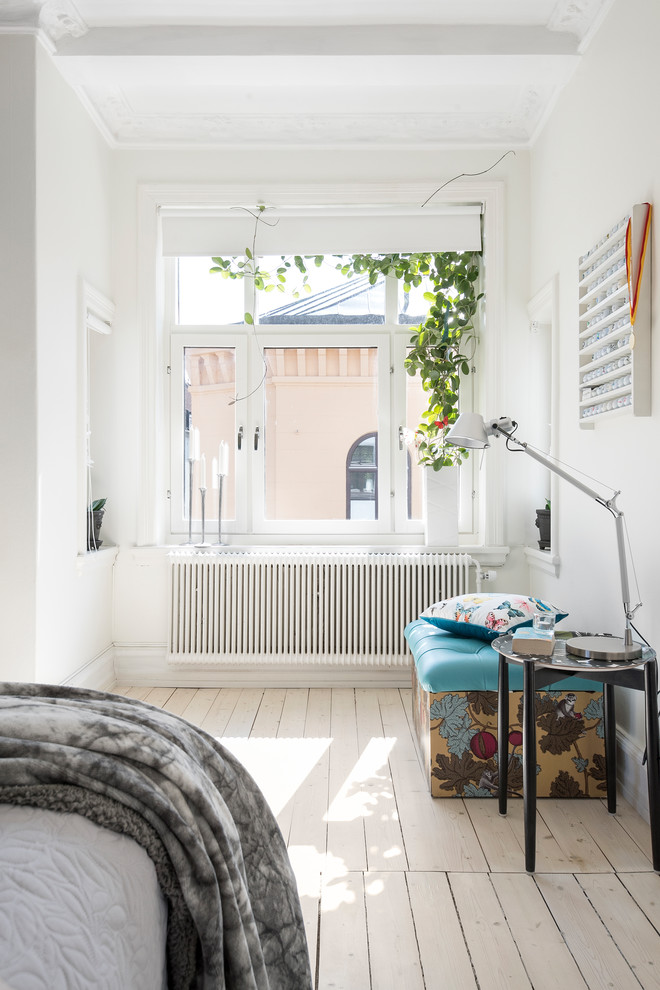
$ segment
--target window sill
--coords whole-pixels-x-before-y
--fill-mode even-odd
[[[333,551],[346,554],[355,553],[448,553],[467,554],[472,557],[483,567],[494,567],[504,565],[509,555],[511,549],[507,546],[462,545],[449,547],[429,546],[419,543],[397,544],[375,544],[366,542],[352,545],[324,544],[317,541],[304,544],[280,543],[247,543],[202,547],[179,543],[126,547],[121,553],[131,555],[135,561],[144,564],[163,558],[172,553],[228,553],[255,552],[259,553],[306,552],[324,552]]]
[[[560,569],[560,557],[552,552],[552,550],[545,551],[532,547],[524,547],[524,554],[530,568],[557,577]]]
[[[88,551],[78,554],[76,558],[76,571],[80,576],[85,570],[112,567],[119,551],[119,547],[112,545],[110,546],[104,546],[94,551]]]

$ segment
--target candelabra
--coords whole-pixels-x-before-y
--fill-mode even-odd
[[[208,547],[212,545],[205,540],[205,504],[206,492],[207,490],[205,486],[200,486],[199,490],[201,499],[201,542],[194,544],[198,548]]]
[[[222,509],[223,487],[224,476],[220,471],[217,474],[218,500],[218,537],[217,542],[213,545],[220,546],[224,545],[222,538]]]
[[[193,490],[193,479],[195,458],[192,456],[188,458],[189,474],[188,497],[188,539],[181,545],[192,545],[192,512]]]

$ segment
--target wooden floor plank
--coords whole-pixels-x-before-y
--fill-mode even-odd
[[[517,947],[488,875],[473,873],[450,874],[449,879],[464,934],[480,990],[531,990],[531,984],[524,967]]]
[[[112,693],[136,700],[145,701],[151,689],[147,686],[115,686]]]
[[[358,774],[359,752],[354,689],[332,689],[330,734],[333,741],[329,753],[329,805],[326,813],[328,850],[332,852],[333,863],[326,863],[326,871],[337,870],[341,876],[346,871],[367,871],[366,845],[364,825],[367,795]]]
[[[649,860],[652,861],[650,828],[649,827],[648,818],[644,818],[627,802],[619,796],[617,799],[617,806],[616,817],[621,825],[641,849]]]
[[[378,694],[384,734],[396,740],[389,757],[390,769],[395,791],[397,806],[409,869],[420,871],[455,871],[470,869],[480,872],[487,872],[488,866],[471,821],[465,809],[465,802],[455,798],[440,799],[431,797],[427,783],[421,770],[401,699],[397,692],[383,691]]]
[[[553,875],[536,875],[536,883],[558,926],[577,964],[589,990],[639,990],[639,983],[577,880],[573,875]]]
[[[156,707],[163,708],[176,689],[168,687],[163,688],[159,687],[152,687],[149,691],[145,699],[146,702]]]
[[[389,761],[391,752],[397,743],[396,739],[385,739],[377,694],[374,690],[358,689],[356,693],[356,711],[361,772],[360,777],[365,797],[365,813],[364,822],[368,864],[369,870],[385,869],[389,871],[396,869],[406,870],[408,865],[400,826]]]
[[[208,712],[201,722],[201,727],[210,734],[218,738],[224,735],[227,724],[240,698],[241,690],[237,688],[223,688],[219,691]]]
[[[455,908],[451,890],[445,873],[435,872],[410,872],[407,876],[409,894],[426,990],[476,990],[477,986],[469,955]]]
[[[196,693],[196,688],[181,687],[176,689],[163,705],[164,709],[172,714],[181,715],[192,701]]]
[[[604,803],[592,800],[581,800],[575,802],[576,807],[573,813],[585,827],[616,872],[631,872],[649,870],[652,864],[648,857],[623,826],[621,816],[609,814]]]
[[[320,689],[310,693],[307,707],[304,738],[310,742],[321,741],[323,745],[315,749],[316,759],[298,788],[292,805],[288,839],[289,854],[298,884],[311,958],[316,959],[318,928],[319,900],[321,891],[321,880],[326,859],[327,833],[329,746],[331,696],[330,689]]]
[[[349,872],[345,876],[326,878],[321,895],[318,990],[370,990],[371,986],[364,887],[364,877],[362,872]]]
[[[660,968],[657,964],[658,933],[641,909],[627,891],[619,878],[612,874],[602,875],[578,875],[578,881],[630,968],[645,990],[660,990]]]
[[[286,741],[283,748],[281,743],[277,748],[281,755],[279,761],[279,778],[286,789],[285,798],[277,808],[277,820],[285,839],[288,843],[295,799],[296,788],[285,787],[292,777],[299,780],[304,779],[305,773],[295,778],[304,757],[305,748],[302,742],[296,747],[296,740],[303,740],[309,694],[308,689],[287,689],[282,707],[282,711],[276,739]]]
[[[209,712],[219,693],[219,689],[215,688],[201,688],[197,689],[194,696],[182,714],[185,719],[193,724],[201,727],[202,723]]]
[[[251,733],[263,695],[263,689],[242,689],[224,729],[223,734],[226,739],[239,738],[248,738]]]
[[[264,692],[259,708],[250,733],[252,738],[271,738],[277,736],[286,697],[286,689],[270,689]]]
[[[370,872],[365,877],[365,893],[367,922],[369,935],[369,952],[372,990],[400,990],[404,987],[408,990],[424,990],[424,982],[410,903],[408,895],[405,874],[401,872],[388,873],[382,872]]]
[[[516,872],[492,875],[492,883],[531,983],[535,990],[557,990],[562,987],[568,990],[578,990],[587,986],[558,928],[531,875]]]
[[[630,874],[619,874],[619,878],[635,901],[658,932],[660,932],[660,875],[650,872]],[[660,963],[657,959],[657,949],[656,951],[656,964],[660,967]]]
[[[465,800],[464,804],[487,861],[490,872],[505,872],[520,871],[524,857],[524,845],[521,841],[522,837],[520,810],[517,806],[519,802],[509,802],[507,816],[499,815],[498,799],[478,798]]]
[[[613,868],[607,858],[595,842],[580,818],[580,807],[590,799],[563,801],[547,798],[537,802],[538,814],[566,857],[569,872],[609,872]],[[536,867],[539,872],[543,872],[543,864],[539,862]]]

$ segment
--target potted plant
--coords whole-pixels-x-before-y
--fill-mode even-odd
[[[539,531],[539,536],[538,545],[541,550],[549,550],[551,547],[551,504],[549,499],[546,499],[545,508],[536,510],[536,519],[535,524]]]
[[[87,511],[87,550],[97,550],[102,544],[102,540],[99,539],[102,522],[104,514],[104,509],[107,499],[103,498],[92,502]]]

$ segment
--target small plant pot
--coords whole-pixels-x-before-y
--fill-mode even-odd
[[[87,511],[87,549],[91,551],[98,550],[103,542],[100,538],[100,531],[105,510]]]
[[[539,536],[538,545],[541,550],[549,550],[551,547],[551,509],[536,509],[536,520],[535,524],[539,531]]]

